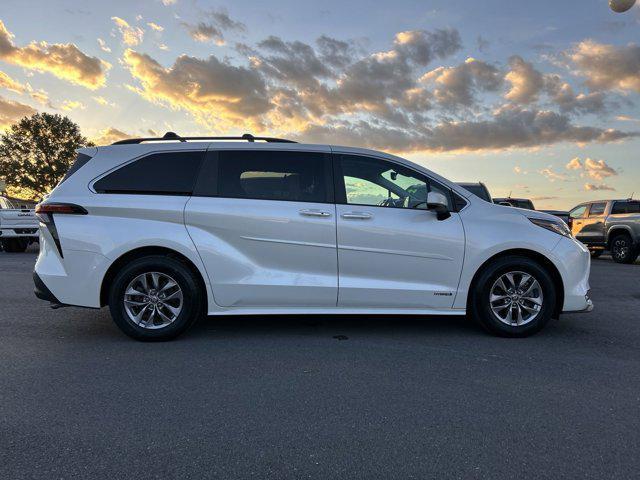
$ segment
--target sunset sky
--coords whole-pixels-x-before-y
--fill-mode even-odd
[[[185,135],[261,133],[309,142],[355,145],[388,151],[405,156],[455,181],[484,181],[495,196],[531,197],[538,208],[569,208],[584,200],[640,195],[640,7],[623,14],[613,14],[604,0],[529,1],[467,0],[370,2],[366,1],[255,1],[213,2],[193,0],[103,1],[3,0],[0,9],[0,130],[36,110],[68,115],[80,125],[84,134],[101,144],[129,136],[150,136],[170,130]]]

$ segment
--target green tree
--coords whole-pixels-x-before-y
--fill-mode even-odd
[[[0,135],[0,175],[13,190],[33,199],[39,199],[57,185],[73,162],[76,156],[75,149],[93,145],[81,134],[79,126],[67,117],[56,114],[38,113],[29,117],[25,117],[8,129],[4,134]]]

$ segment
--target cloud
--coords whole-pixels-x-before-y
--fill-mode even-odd
[[[222,9],[217,10],[213,9],[206,12],[201,16],[209,19],[207,20],[202,20],[197,23],[181,22],[181,25],[186,28],[190,36],[196,41],[205,43],[212,42],[220,46],[225,44],[224,32],[231,31],[242,32],[246,32],[246,26],[242,23],[231,19],[226,11]]]
[[[271,108],[264,81],[255,70],[233,66],[212,56],[205,60],[183,55],[178,57],[171,68],[165,68],[150,56],[127,49],[124,54],[123,62],[133,77],[139,81],[141,87],[133,89],[147,100],[167,104],[174,108],[180,108],[191,112],[198,118],[214,124],[223,121],[236,125],[256,125],[252,118],[265,113]]]
[[[60,108],[65,111],[70,111],[78,109],[84,109],[86,108],[84,104],[83,103],[79,101],[65,100],[62,104]]]
[[[579,157],[575,157],[570,162],[566,164],[566,169],[570,170],[581,171],[581,176],[587,176],[596,180],[602,180],[609,177],[618,175],[618,172],[603,160],[595,160],[587,157],[582,163]]]
[[[161,32],[164,31],[164,27],[163,27],[160,25],[153,22],[148,22],[147,25],[148,26],[153,30],[157,32]]]
[[[205,43],[211,41],[220,46],[225,44],[224,36],[221,30],[215,26],[204,22],[200,22],[196,24],[191,24],[184,22],[182,24],[187,30],[190,36],[196,41]]]
[[[110,47],[108,47],[106,43],[103,39],[99,38],[97,38],[97,41],[102,51],[109,53],[112,51]]]
[[[252,129],[314,142],[363,146],[398,152],[451,152],[494,151],[521,148],[535,148],[565,142],[581,145],[593,142],[606,143],[638,137],[640,132],[580,125],[575,118],[587,111],[596,110],[596,98],[566,90],[560,77],[550,80],[518,56],[510,60],[507,100],[501,95],[508,72],[481,60],[470,59],[458,65],[430,67],[432,62],[449,57],[461,50],[460,35],[456,30],[411,30],[396,33],[389,48],[366,54],[353,42],[321,36],[313,43],[286,40],[273,35],[254,45],[236,43],[233,48],[247,60],[246,66],[213,55],[203,59],[181,54],[171,66],[164,66],[151,56],[128,49],[121,60],[136,82],[127,87],[149,101],[191,113],[199,123],[220,132],[230,128]],[[497,100],[491,109],[485,107],[487,98]],[[552,101],[542,103],[542,92]]]
[[[619,121],[636,122],[640,122],[640,119],[636,118],[626,115],[619,115],[614,118]]]
[[[605,110],[605,96],[603,92],[596,92],[575,94],[571,85],[565,82],[557,75],[547,75],[545,78],[545,89],[553,102],[559,107],[561,112],[584,114],[595,113],[601,112]]]
[[[423,75],[420,80],[425,83],[434,85],[433,96],[439,105],[449,108],[454,108],[460,106],[472,106],[475,102],[475,92],[484,91],[496,91],[502,85],[502,76],[498,69],[482,61],[468,58],[464,63],[454,67],[439,67]]]
[[[26,86],[14,80],[7,74],[1,71],[0,72],[0,88],[4,88],[10,91],[17,93],[23,93],[27,88]]]
[[[93,96],[92,99],[97,103],[102,106],[107,106],[114,107],[117,105],[113,102],[111,102],[105,98],[101,96]]]
[[[18,47],[12,42],[13,36],[6,28],[4,24],[0,19],[0,58],[8,63],[14,64],[30,70],[50,73],[57,77],[93,90],[104,85],[106,80],[106,72],[111,66],[107,63],[97,58],[86,55],[73,44],[49,44],[45,42],[33,42],[24,47]]]
[[[339,68],[343,68],[353,62],[355,57],[355,48],[352,42],[343,41],[332,38],[322,34],[316,41],[318,47],[320,59],[331,67]]]
[[[596,180],[602,180],[609,177],[618,175],[618,172],[607,164],[604,160],[594,160],[590,158],[586,158],[584,162],[584,168],[588,176]]]
[[[569,170],[581,170],[583,167],[579,157],[575,157],[566,164],[565,168]]]
[[[29,116],[38,112],[35,109],[27,105],[14,101],[6,99],[0,95],[0,130],[3,130],[14,123],[15,123],[25,116]]]
[[[123,44],[127,46],[134,46],[139,45],[142,41],[144,36],[144,32],[141,28],[136,26],[132,26],[126,21],[119,17],[115,16],[111,17],[120,32],[122,39]]]
[[[537,101],[538,96],[544,85],[543,75],[539,71],[535,69],[531,63],[527,62],[520,56],[512,56],[509,60],[510,71],[505,75],[505,80],[512,85],[510,89],[505,95],[505,98],[512,102],[522,104],[529,104]]]
[[[539,173],[547,178],[550,182],[561,181],[566,181],[568,180],[566,175],[559,173],[555,172],[551,167],[547,167],[539,171]]]
[[[616,189],[612,187],[605,184],[597,184],[585,183],[583,188],[587,191],[616,191]]]
[[[640,45],[632,43],[624,46],[617,46],[598,43],[592,40],[586,40],[576,45],[573,49],[566,53],[566,56],[574,66],[578,73],[586,78],[585,85],[594,90],[608,90],[615,89],[640,93]]]
[[[505,108],[495,114],[493,118],[484,120],[444,121],[431,127],[419,125],[415,125],[410,129],[393,128],[379,122],[336,122],[323,126],[313,125],[296,135],[297,138],[324,143],[352,145],[399,152],[464,152],[486,150],[498,150],[535,147],[563,142],[585,143],[594,142],[607,142],[640,136],[636,133],[627,133],[616,130],[577,126],[573,125],[568,118],[552,111],[525,110]]]
[[[118,129],[113,127],[109,127],[99,132],[97,136],[91,140],[97,145],[109,145],[117,141],[133,137],[133,136]]]

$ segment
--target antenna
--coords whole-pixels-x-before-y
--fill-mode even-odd
[[[511,198],[512,193],[512,189],[509,193],[508,198]]]
[[[633,196],[635,192],[632,192],[630,196],[629,195],[629,200],[633,199]]]

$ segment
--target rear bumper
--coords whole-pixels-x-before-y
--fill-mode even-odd
[[[59,300],[55,296],[47,287],[35,271],[33,273],[34,289],[34,293],[36,297],[42,300],[48,301],[55,304],[60,304]]]

